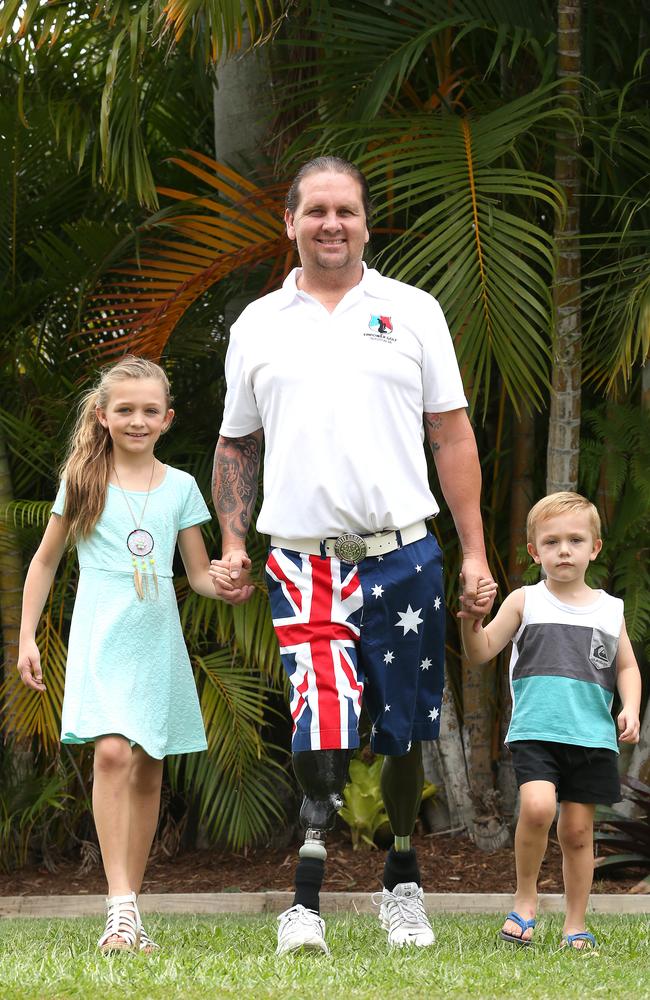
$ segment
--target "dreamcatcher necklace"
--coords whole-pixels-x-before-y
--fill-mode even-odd
[[[158,580],[155,567],[155,561],[153,556],[154,540],[150,532],[141,527],[144,518],[151,489],[155,468],[155,458],[154,458],[146,496],[139,520],[136,520],[131,504],[122,486],[115,465],[113,468],[118,486],[125,501],[135,528],[129,533],[126,539],[127,548],[131,554],[134,571],[134,586],[138,597],[141,601],[150,596],[150,587],[147,560],[151,571],[151,585],[157,599],[159,594]]]

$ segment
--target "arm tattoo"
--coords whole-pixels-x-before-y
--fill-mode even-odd
[[[441,414],[433,413],[425,413],[424,418],[427,437],[432,451],[435,454],[441,447],[440,443],[436,438],[436,434],[441,430],[443,422]]]
[[[258,489],[258,482],[262,431],[239,438],[228,438],[220,437],[216,448],[213,472],[212,492],[216,511],[223,531],[225,528],[244,542],[250,524]]]

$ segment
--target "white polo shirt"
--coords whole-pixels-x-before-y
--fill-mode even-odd
[[[467,406],[450,333],[438,302],[424,291],[365,268],[361,282],[345,294],[333,313],[295,285],[299,269],[292,270],[281,288],[251,303],[232,326],[226,361],[227,394],[220,434],[237,439],[263,427],[265,440],[264,501],[257,524],[258,531],[288,538],[326,538],[348,531],[365,534],[392,528],[401,528],[436,513],[439,508],[429,488],[424,447],[423,412],[444,412]]]

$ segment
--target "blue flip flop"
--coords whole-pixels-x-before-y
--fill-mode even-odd
[[[597,947],[597,943],[594,935],[586,931],[565,935],[562,938],[561,947],[570,949],[576,951],[594,951]],[[581,940],[586,943],[581,947],[575,948],[572,942]]]
[[[520,914],[515,911],[510,911],[507,915],[506,919],[515,922],[521,929],[521,935],[516,935],[500,930],[499,935],[500,939],[521,946],[530,946],[532,943],[532,938],[524,939],[523,935],[526,930],[530,928],[535,928],[536,924],[536,919],[525,920]]]

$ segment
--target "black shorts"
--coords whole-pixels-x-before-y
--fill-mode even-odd
[[[538,740],[518,740],[507,744],[513,756],[513,763],[518,786],[530,781],[543,780],[552,782],[556,787],[558,801],[569,801],[587,804],[611,804],[621,800],[620,783],[616,751],[604,748],[592,748]]]

